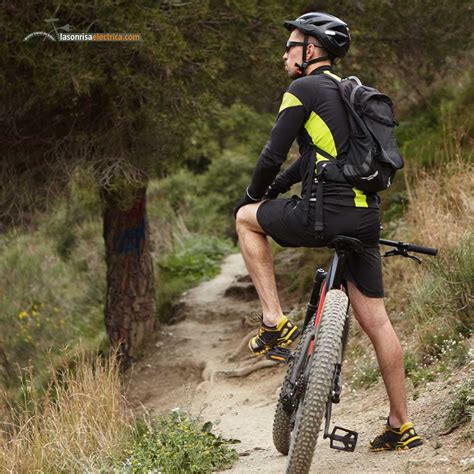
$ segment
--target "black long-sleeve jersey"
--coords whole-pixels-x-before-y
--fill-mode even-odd
[[[294,80],[283,96],[277,119],[272,129],[270,137],[263,149],[256,165],[248,192],[254,198],[262,198],[270,184],[280,192],[286,192],[293,183],[303,181],[302,194],[303,198],[315,188],[308,189],[309,183],[313,183],[312,177],[308,180],[311,167],[311,160],[316,160],[316,164],[329,159],[316,151],[315,146],[335,159],[342,159],[348,150],[350,130],[346,111],[336,84],[327,75],[340,79],[331,70],[330,66],[322,66],[307,76]],[[379,200],[377,194],[367,194],[341,179],[327,180],[324,185],[324,202],[348,206],[378,208]],[[275,180],[295,138],[299,146],[300,158]]]

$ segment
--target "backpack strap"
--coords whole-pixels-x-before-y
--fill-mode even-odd
[[[307,194],[305,198],[305,205],[307,212],[304,218],[304,224],[307,224],[310,210],[310,200],[312,187],[313,183],[317,184],[316,196],[315,222],[314,226],[315,236],[316,240],[322,240],[324,235],[323,210],[324,180],[322,174],[326,163],[323,163],[319,170],[316,169],[316,153],[321,155],[329,160],[333,160],[336,159],[315,145],[313,145],[315,152],[314,157],[311,153],[310,158],[309,171],[307,180]]]

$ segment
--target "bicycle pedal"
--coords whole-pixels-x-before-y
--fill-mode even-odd
[[[332,432],[328,437],[330,438],[330,448],[343,451],[353,452],[356,446],[358,437],[358,433],[354,431],[350,430],[337,426],[335,426]],[[346,434],[337,434],[338,431]]]
[[[292,357],[292,352],[287,348],[276,346],[269,350],[266,355],[267,359],[282,363],[288,364]]]

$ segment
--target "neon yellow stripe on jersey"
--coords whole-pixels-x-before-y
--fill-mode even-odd
[[[304,125],[314,145],[326,152],[330,155],[335,158],[337,156],[337,152],[335,142],[332,134],[329,128],[322,118],[314,112],[311,112],[310,116]]]
[[[329,159],[325,157],[320,154],[316,153],[316,163],[323,161],[329,161]]]
[[[335,74],[330,71],[326,70],[325,69],[324,73],[334,78],[339,81],[341,81],[341,78]]]
[[[278,113],[280,113],[287,108],[292,107],[298,106],[302,106],[302,102],[294,95],[289,92],[285,92],[283,96],[282,102]]]
[[[367,200],[367,196],[360,190],[355,187],[351,189],[354,191],[355,195],[354,199],[355,207],[362,207],[366,208],[368,207]]]

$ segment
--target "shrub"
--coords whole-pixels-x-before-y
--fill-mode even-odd
[[[170,416],[161,416],[151,421],[142,421],[137,423],[135,429],[135,440],[133,446],[127,450],[127,458],[121,468],[135,472],[166,472],[207,473],[213,471],[225,469],[231,466],[237,458],[237,454],[228,444],[237,440],[226,440],[211,433],[212,424],[208,422],[201,426],[198,421],[174,411]]]

